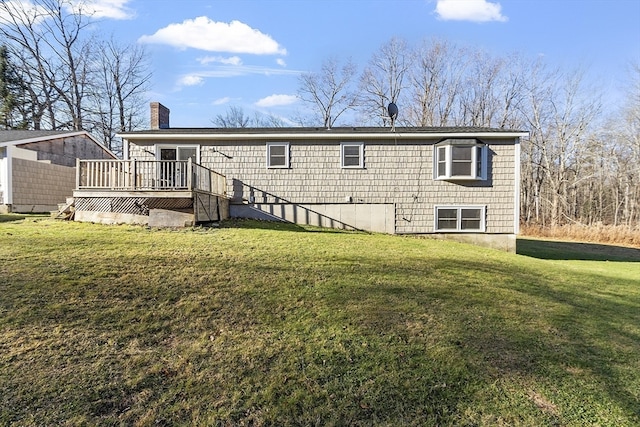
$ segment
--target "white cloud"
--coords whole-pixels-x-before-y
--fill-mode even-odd
[[[220,105],[228,104],[233,99],[229,97],[224,97],[222,98],[221,98],[214,100],[212,104],[217,106]]]
[[[217,52],[244,53],[253,54],[275,54],[286,55],[286,50],[268,35],[262,33],[239,21],[235,20],[228,23],[213,21],[204,15],[178,24],[171,24],[158,30],[155,34],[141,36],[139,41],[143,43],[152,43],[165,44],[183,49],[192,48],[208,51]]]
[[[277,64],[282,67],[286,67],[287,64],[286,63],[283,58],[278,58],[276,61]]]
[[[201,76],[194,74],[188,74],[190,75],[185,75],[180,77],[178,81],[178,85],[181,86],[195,86],[200,85],[204,83],[204,78]]]
[[[293,75],[300,74],[302,71],[290,70],[286,70],[279,68],[274,68],[255,66],[246,66],[242,65],[238,66],[220,65],[207,70],[199,71],[184,75],[179,78],[177,82],[177,90],[187,86],[195,86],[203,84],[206,78],[224,78],[237,77],[249,75],[262,75],[266,76],[277,75]]]
[[[273,68],[257,66],[251,66],[245,65],[235,66],[221,65],[213,68],[202,71],[191,73],[192,76],[199,76],[203,78],[218,78],[235,77],[249,75],[263,75],[267,76],[276,75],[293,75],[300,74],[302,71],[291,70],[287,70],[280,68]]]
[[[87,17],[96,18],[125,19],[130,19],[134,17],[134,13],[125,6],[131,0],[74,0],[72,1],[63,3],[66,13],[75,14],[81,13]],[[53,12],[47,6],[37,5],[30,0],[11,0],[2,2],[2,8],[0,8],[0,22],[7,20],[6,10],[10,11],[23,22],[27,23],[29,22],[37,24],[50,17]]]
[[[130,19],[134,17],[133,11],[126,7],[130,0],[95,0],[85,1],[81,0],[72,2],[75,10],[79,5],[82,9],[82,12],[95,18],[107,18],[121,20]]]
[[[274,94],[261,99],[255,103],[255,106],[260,107],[269,107],[290,105],[297,102],[298,98],[296,96],[292,95]]]
[[[228,57],[214,56],[206,56],[204,57],[197,58],[197,60],[200,64],[205,65],[211,63],[218,63],[228,65],[235,65],[237,66],[242,65],[242,59],[237,56]]]
[[[486,0],[438,0],[435,11],[439,18],[443,20],[453,20],[478,22],[499,21],[504,22],[509,19],[501,13],[501,5],[498,3],[493,3]]]
[[[10,22],[15,18],[18,22],[38,24],[45,20],[47,15],[47,9],[42,6],[33,4],[30,0],[10,0],[8,1],[2,1],[2,7],[0,7],[0,22]]]

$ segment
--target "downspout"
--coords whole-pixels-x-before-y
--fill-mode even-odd
[[[520,201],[521,173],[521,151],[520,138],[516,137],[515,141],[514,150],[514,160],[515,164],[514,169],[514,233],[515,235],[519,234]]]
[[[122,141],[122,152],[123,160],[129,160],[129,143],[128,139],[123,138]]]
[[[6,146],[4,150],[4,155],[0,157],[0,162],[4,162],[4,167],[0,167],[0,172],[4,173],[0,180],[4,183],[3,190],[3,198],[2,203],[8,207],[10,212],[13,201],[12,168],[12,146]]]

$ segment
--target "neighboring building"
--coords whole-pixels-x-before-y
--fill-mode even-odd
[[[99,143],[85,131],[61,131],[0,130],[0,212],[15,212],[22,213],[55,211],[59,204],[65,202],[66,197],[71,196],[76,185],[76,159],[116,159],[115,155]]]
[[[217,190],[207,183],[207,191],[218,196],[216,200],[204,201],[218,210],[218,220],[227,216],[289,221],[294,223],[399,234],[427,235],[475,243],[513,251],[519,222],[520,138],[527,136],[526,132],[514,130],[458,127],[452,128],[339,128],[169,128],[169,110],[157,103],[152,103],[152,130],[122,133],[126,165],[117,167],[128,172],[120,180],[135,181],[137,193],[107,192],[95,193],[99,186],[84,182],[76,193],[76,219],[82,210],[109,212],[126,222],[147,222],[151,211],[176,210],[166,200],[173,195],[183,197],[181,207],[192,214],[183,224],[198,222],[193,213],[202,202],[193,198],[190,207],[187,202],[188,194],[178,194],[175,183],[180,182],[181,189],[195,189],[202,178],[186,170],[200,164],[223,179]],[[85,212],[87,220],[96,220],[96,213]],[[134,203],[127,203],[125,198],[137,196]]]

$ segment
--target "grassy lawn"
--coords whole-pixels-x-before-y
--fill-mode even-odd
[[[63,222],[28,218],[0,222],[0,425],[259,425],[582,426],[628,426],[640,424],[640,264],[631,251],[616,261],[581,260],[575,253],[563,260],[557,249],[539,241],[525,241],[520,256],[449,242],[248,222],[177,231]]]

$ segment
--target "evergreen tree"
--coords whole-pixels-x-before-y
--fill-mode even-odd
[[[20,100],[24,100],[25,86],[10,59],[7,47],[1,44],[0,49],[0,129],[23,129],[27,127],[27,109],[23,108],[28,105]]]

